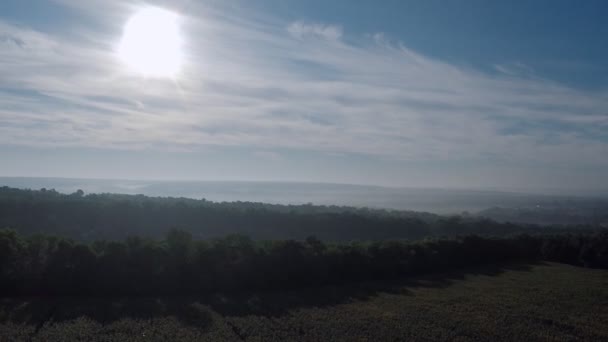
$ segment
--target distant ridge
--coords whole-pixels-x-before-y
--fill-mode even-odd
[[[86,193],[106,193],[139,194],[154,196],[182,197],[218,201],[246,201],[276,204],[301,204],[310,203],[322,205],[344,205],[348,206],[423,211],[444,214],[459,214],[464,211],[476,212],[495,207],[504,208],[526,208],[559,206],[594,202],[598,200],[583,197],[534,194],[493,190],[434,189],[428,188],[392,188],[370,185],[359,185],[323,183],[285,182],[223,181],[171,181],[52,178],[0,177],[0,186],[35,189],[48,188],[64,193],[71,193],[81,188]]]

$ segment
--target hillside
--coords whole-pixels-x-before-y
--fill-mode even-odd
[[[448,236],[472,234],[502,236],[519,233],[554,232],[558,230],[592,230],[594,226],[544,227],[521,224],[501,223],[471,216],[459,217],[447,217],[421,212],[385,210],[338,206],[308,205],[283,205],[254,202],[216,202],[183,198],[114,194],[85,194],[81,191],[65,194],[52,190],[25,190],[6,187],[0,187],[0,228],[11,228],[23,234],[44,233],[80,240],[108,239],[121,240],[133,235],[156,238],[164,236],[172,227],[188,231],[197,239],[222,237],[229,234],[243,234],[257,240],[288,239],[302,240],[313,235],[322,240],[333,241],[402,239],[412,240],[432,236]]]

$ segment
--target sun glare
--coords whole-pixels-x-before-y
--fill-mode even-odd
[[[156,7],[150,7],[141,10],[134,14],[125,25],[122,39],[118,48],[118,55],[130,70],[139,73],[145,77],[164,78],[174,77],[180,71],[182,64],[182,41],[179,26],[179,18],[176,13]]]

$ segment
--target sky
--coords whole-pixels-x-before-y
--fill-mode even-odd
[[[608,192],[608,8],[607,1],[472,1],[240,0],[114,1],[102,0],[2,0],[0,6],[0,176],[103,178],[110,179],[220,180],[330,182],[408,187],[523,189],[534,192],[555,188],[565,193],[585,191]],[[180,35],[180,69],[170,77],[152,77],[137,72],[122,59],[119,51],[129,19],[149,7],[175,13]],[[145,38],[154,43],[162,40],[155,29]]]

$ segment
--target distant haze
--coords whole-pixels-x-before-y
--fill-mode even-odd
[[[300,204],[311,203],[321,205],[336,205],[404,210],[425,211],[439,213],[459,213],[463,211],[474,212],[488,208],[495,207],[521,208],[525,207],[552,206],[558,203],[581,201],[579,197],[486,190],[395,188],[341,184],[282,182],[197,181],[155,181],[43,178],[0,177],[0,185],[19,188],[39,189],[43,188],[52,189],[65,193],[72,193],[81,188],[85,193],[106,193],[139,194],[151,196],[201,198],[213,201],[247,201],[280,204]]]

